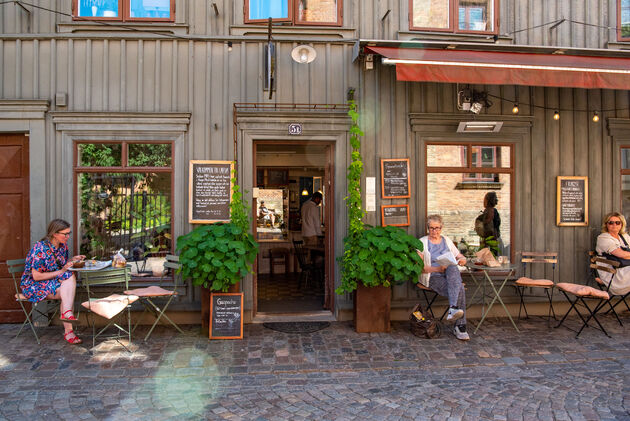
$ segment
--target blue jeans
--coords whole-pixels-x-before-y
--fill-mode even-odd
[[[429,280],[429,287],[440,295],[448,298],[449,304],[452,307],[457,307],[465,311],[466,306],[465,295],[465,291],[460,272],[457,266],[451,265],[446,268],[445,272],[437,272],[431,273]],[[466,325],[466,317],[465,316],[455,322],[456,325]]]

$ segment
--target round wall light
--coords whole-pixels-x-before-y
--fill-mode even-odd
[[[312,47],[308,45],[303,44],[296,47],[291,51],[291,56],[294,61],[301,64],[305,64],[314,61],[317,55],[316,50]]]

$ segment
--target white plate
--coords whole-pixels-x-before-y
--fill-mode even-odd
[[[109,260],[107,261],[97,261],[95,265],[90,265],[89,267],[87,262],[86,260],[86,264],[87,265],[82,268],[71,268],[70,270],[80,271],[95,270],[100,270],[105,268],[111,265],[112,261],[113,260]]]

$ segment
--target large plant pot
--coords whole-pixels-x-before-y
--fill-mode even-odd
[[[356,333],[365,333],[390,332],[391,289],[390,287],[378,286],[380,287],[365,287],[359,280],[357,289],[354,296],[354,321]]]

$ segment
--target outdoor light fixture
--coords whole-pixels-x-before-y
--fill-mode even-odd
[[[481,111],[483,107],[483,105],[479,102],[473,102],[470,107],[470,111],[475,114],[479,114]]]
[[[519,110],[518,103],[514,103],[514,105],[512,109],[512,113],[514,114],[518,114],[519,112]]]
[[[227,47],[228,52],[231,52],[232,51],[232,47],[233,47],[232,41],[228,41],[227,44],[228,49]]]
[[[308,196],[308,191],[307,189],[303,189],[302,194],[301,192],[302,196]]]
[[[317,55],[316,50],[312,47],[308,45],[299,45],[291,50],[291,56],[294,61],[301,64],[306,64],[314,61]]]
[[[475,114],[479,114],[484,107],[489,108],[492,104],[488,99],[488,94],[485,92],[479,92],[472,90],[468,87],[462,89],[458,89],[457,94],[457,109],[464,111],[470,111]]]
[[[560,119],[560,115],[558,111],[556,110],[554,113],[553,118],[555,121],[556,119],[556,121]]]
[[[597,112],[594,112],[592,119],[592,121],[596,123],[599,122],[599,117]]]

